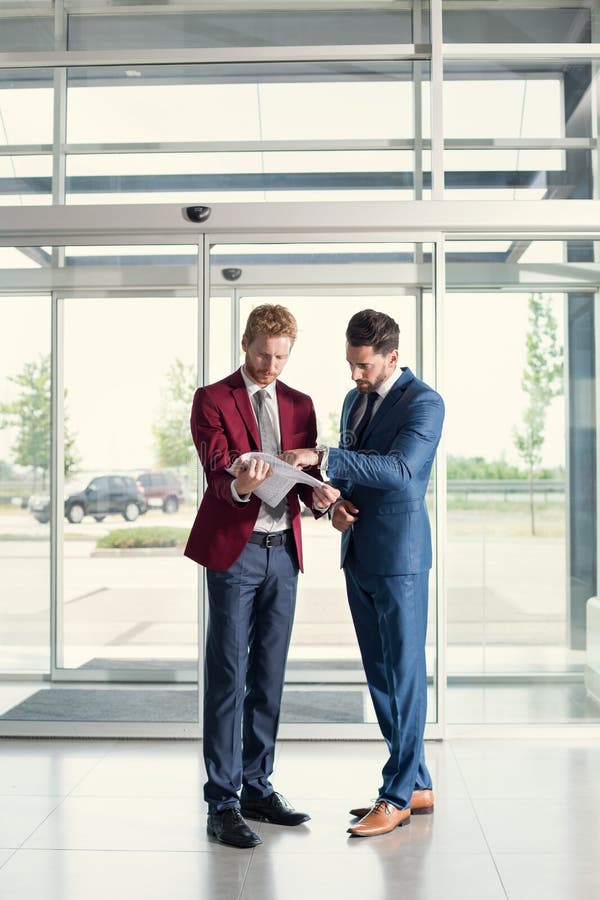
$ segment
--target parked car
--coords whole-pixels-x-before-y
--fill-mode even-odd
[[[64,504],[64,514],[71,523],[79,524],[86,515],[91,515],[100,523],[108,514],[121,514],[126,521],[135,521],[139,515],[145,513],[148,507],[142,486],[129,476],[115,474],[94,477],[84,489],[67,494]],[[39,494],[30,496],[28,507],[38,522],[47,523],[50,517],[50,499],[48,495]]]
[[[27,507],[37,521],[44,524],[49,522],[50,516],[50,497],[46,494],[38,493],[30,496],[28,502]]]
[[[163,512],[172,514],[177,512],[180,504],[184,499],[183,487],[179,479],[171,472],[166,470],[150,471],[140,473],[137,478],[138,483],[143,487],[145,497],[149,507],[155,506],[162,508]]]

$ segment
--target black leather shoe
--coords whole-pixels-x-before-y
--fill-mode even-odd
[[[219,813],[208,813],[207,831],[221,843],[243,849],[252,848],[262,843],[261,838],[245,822],[239,809],[235,807],[226,809]]]
[[[273,824],[289,826],[295,826],[310,820],[310,815],[295,810],[281,794],[274,792],[267,797],[257,800],[248,800],[242,792],[241,801],[241,809],[244,816],[253,819],[263,819]]]

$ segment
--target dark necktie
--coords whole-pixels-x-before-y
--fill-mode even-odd
[[[363,436],[371,419],[373,411],[374,404],[379,397],[376,391],[372,391],[367,396],[367,400],[365,408],[361,417],[354,427],[354,439],[350,448],[355,450],[360,449]]]
[[[253,393],[252,398],[260,434],[262,452],[277,455],[280,451],[280,446],[278,438],[272,422],[265,407],[267,395],[266,391],[262,389]],[[273,507],[265,503],[264,505],[274,519],[279,519],[284,513],[287,501],[284,498],[277,506]]]

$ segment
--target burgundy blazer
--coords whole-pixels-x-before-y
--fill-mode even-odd
[[[261,450],[258,428],[248,392],[239,370],[221,381],[198,389],[195,394],[191,414],[191,428],[194,441],[205,472],[207,486],[184,552],[192,560],[215,571],[226,571],[243,551],[254,528],[260,507],[260,500],[253,494],[247,503],[236,502],[231,493],[232,476],[225,471],[233,459],[245,452]],[[316,446],[316,412],[310,397],[277,381],[276,389],[280,426],[282,450]],[[312,505],[312,489],[306,485],[296,485],[287,495],[299,565],[303,569],[299,497],[310,509]],[[307,470],[319,478],[318,470]]]

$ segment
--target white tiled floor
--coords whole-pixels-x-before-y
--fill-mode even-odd
[[[201,747],[196,741],[0,740],[0,897],[12,900],[156,900],[302,900],[341,897],[345,900],[414,900],[596,900],[600,895],[598,844],[600,829],[600,741],[578,740],[454,740],[426,745],[436,787],[435,815],[414,817],[410,825],[378,838],[352,839],[346,833],[349,806],[366,803],[376,792],[384,752],[381,743],[323,742],[279,742],[275,784],[297,807],[310,811],[313,820],[295,829],[256,824],[265,843],[250,852],[226,848],[206,837]]]

